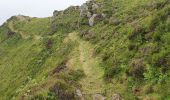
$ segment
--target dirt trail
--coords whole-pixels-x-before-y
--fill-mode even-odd
[[[79,37],[77,34],[78,33],[70,33],[69,36],[70,39],[74,41],[77,41],[79,44],[79,46],[76,51],[78,56],[78,62],[79,62],[82,69],[84,70],[86,77],[81,80],[80,83],[82,86],[82,93],[86,95],[91,95],[99,93],[102,94],[104,91],[104,84],[103,79],[102,77],[104,73],[103,69],[99,66],[100,60],[101,62],[100,58],[94,57],[93,58],[93,54],[94,46],[88,42],[81,39]],[[73,63],[75,62],[73,61],[72,61]],[[73,59],[75,59],[74,57]]]
[[[99,63],[100,63],[100,59],[99,58],[95,58],[92,56],[93,52],[93,47],[89,43],[84,41],[80,41],[80,47],[79,45],[80,53],[80,60],[83,68],[86,75],[86,76],[81,82],[81,83],[83,87],[83,92],[87,93],[88,94],[102,93],[103,92],[103,88],[102,88],[104,84],[102,79],[103,73],[104,73],[102,68],[100,68]]]

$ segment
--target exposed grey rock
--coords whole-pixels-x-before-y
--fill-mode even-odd
[[[84,3],[84,4],[80,6],[80,15],[81,17],[86,15],[88,11],[88,7],[86,3]]]
[[[101,14],[103,18],[107,17],[105,16],[107,15],[103,13]]]
[[[93,0],[87,0],[86,3],[87,4],[88,4]]]
[[[86,18],[88,18],[89,22],[89,26],[94,26],[95,22],[96,21],[97,21],[101,20],[106,16],[104,15],[103,14],[104,17],[101,17],[103,16],[99,13],[97,13],[98,8],[99,10],[99,6],[96,2],[95,4],[95,0],[90,0],[88,1],[81,6],[80,7],[80,16]]]
[[[93,2],[92,9],[93,10],[97,10],[99,8],[98,4],[94,3]]]
[[[93,17],[92,16],[91,12],[87,12],[87,17],[89,18]]]
[[[53,12],[53,16],[55,17],[58,16],[59,12],[60,11],[56,10]]]
[[[120,94],[118,93],[117,93],[113,95],[111,99],[112,100],[123,100]]]
[[[59,15],[63,15],[64,11],[60,11],[56,10],[53,12],[53,17],[57,17]]]
[[[93,100],[106,100],[106,98],[100,94],[97,94],[93,95]]]
[[[74,9],[77,10],[79,9],[79,6],[74,6]]]
[[[83,97],[83,95],[79,89],[76,90],[76,95],[79,97]]]
[[[75,95],[76,93],[76,97],[79,99],[77,100],[85,100],[83,95],[80,89],[77,89]]]
[[[91,18],[89,20],[89,24],[90,26],[94,26],[94,22],[96,17],[97,17],[97,14],[93,14]]]

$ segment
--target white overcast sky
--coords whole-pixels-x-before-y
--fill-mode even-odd
[[[73,5],[80,5],[86,1],[87,0],[0,0],[0,25],[4,22],[10,17],[14,15],[19,15],[19,14],[28,16],[37,17],[46,17],[51,16],[54,10],[61,10],[65,9],[70,6]]]

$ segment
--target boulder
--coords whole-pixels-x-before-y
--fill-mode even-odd
[[[88,1],[81,6],[80,7],[80,16],[84,18],[88,18],[89,22],[89,26],[94,26],[96,20],[97,21],[98,21],[104,18],[106,16],[104,15],[103,14],[104,17],[101,17],[103,16],[99,13],[97,13],[98,8],[99,10],[99,6],[94,0],[90,0]]]
[[[78,100],[85,100],[82,93],[80,89],[77,89],[76,92],[76,97],[80,99]]]
[[[99,7],[99,5],[95,3],[93,3],[92,8],[93,11],[97,10]]]
[[[113,95],[111,99],[112,100],[123,100],[120,94],[118,93],[117,93]]]
[[[94,26],[95,23],[98,22],[102,21],[104,18],[104,16],[103,18],[101,14],[93,14],[92,17],[89,18],[89,24],[90,26]]]
[[[59,12],[60,11],[56,10],[53,12],[53,16],[55,17],[58,16]]]
[[[79,97],[83,97],[83,95],[79,89],[76,90],[76,95]]]
[[[91,12],[87,12],[87,17],[89,18],[93,17],[92,16]]]
[[[90,26],[94,26],[94,22],[96,17],[97,17],[97,14],[93,14],[91,18],[89,20],[89,24]]]
[[[88,7],[86,3],[84,3],[84,4],[80,6],[80,16],[83,17],[86,15],[87,15],[88,9]]]

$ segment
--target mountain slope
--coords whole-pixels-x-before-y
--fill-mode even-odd
[[[80,7],[75,7],[73,6],[63,11],[55,11],[53,17],[43,18],[33,18],[26,16],[13,16],[5,23],[0,28],[0,95],[0,99],[5,100],[59,100],[103,100],[104,98],[107,100],[119,100],[117,99],[133,100],[137,99],[142,100],[166,100],[170,99],[170,76],[170,16],[170,0],[92,0],[87,2]]]

